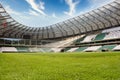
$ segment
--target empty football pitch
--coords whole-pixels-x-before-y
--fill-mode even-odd
[[[110,52],[100,53],[96,52],[98,53],[22,53],[18,54],[14,53],[0,53],[0,80],[120,80],[120,52]]]

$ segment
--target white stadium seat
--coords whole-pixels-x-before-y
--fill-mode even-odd
[[[17,49],[14,47],[1,47],[1,52],[17,52]]]
[[[91,46],[93,47],[89,47],[83,51],[96,51],[102,46]]]

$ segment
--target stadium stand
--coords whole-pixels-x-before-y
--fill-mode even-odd
[[[59,23],[54,24],[47,27],[38,27],[40,28],[26,26],[14,20],[5,10],[2,4],[0,4],[0,48],[0,52],[75,52],[80,52],[84,51],[88,52],[95,51],[119,51],[120,49],[120,0],[114,0],[114,1],[108,4],[96,9],[86,13],[72,18]]]
[[[120,51],[120,45],[117,45],[114,49],[113,47],[113,51]]]
[[[120,31],[112,31],[110,32],[106,35],[104,39],[109,39],[120,38]]]
[[[28,47],[16,47],[17,51],[20,52],[30,52]]]
[[[111,51],[115,46],[116,48],[116,45],[105,45],[103,46],[99,49],[97,49],[101,51],[104,50]]]
[[[89,47],[81,47],[77,49],[76,48],[75,52],[79,52],[83,51]]]
[[[69,48],[70,49],[66,51],[68,52],[73,52],[79,48]]]
[[[84,40],[81,42],[89,42],[93,40],[94,40],[94,39],[96,36],[96,34],[94,34],[86,36]]]
[[[95,37],[94,41],[99,40],[103,40],[105,38],[106,34],[107,33],[101,33],[99,34]]]
[[[78,43],[82,41],[83,41],[86,36],[84,35],[82,35],[82,36],[73,42],[74,43]]]
[[[1,52],[17,52],[17,49],[14,47],[1,47]]]
[[[93,47],[89,47],[83,51],[87,52],[91,52],[96,51],[102,46],[91,46]]]

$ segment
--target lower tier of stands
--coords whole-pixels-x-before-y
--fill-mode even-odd
[[[68,50],[66,51],[68,52],[91,52],[104,51],[120,51],[120,45],[105,45],[103,46],[97,46],[83,47],[71,48]],[[75,50],[73,50],[73,49],[74,49]],[[71,51],[71,50],[72,50],[72,51]]]
[[[29,47],[31,48],[27,47],[1,47],[0,50],[0,52],[51,52],[51,50],[47,48],[33,48]]]
[[[64,51],[61,52],[95,52],[99,51],[97,52],[102,51],[120,51],[120,45],[106,45],[102,46],[96,46],[82,47],[69,48],[65,48]],[[28,47],[0,47],[0,52],[57,52],[52,49],[54,48],[39,48],[33,47],[35,48],[31,47],[30,48]]]

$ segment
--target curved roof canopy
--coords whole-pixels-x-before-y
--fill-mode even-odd
[[[120,25],[120,0],[115,0],[115,1],[111,3],[94,10],[91,11],[82,15],[72,18],[62,22],[51,25],[47,27],[41,27],[37,28],[26,26],[22,24],[21,24],[13,19],[2,6],[0,3],[0,36],[7,38],[19,38],[30,37],[32,39],[38,39],[36,40],[47,39],[58,38],[72,36],[81,34],[94,31],[108,28],[118,26]],[[3,23],[3,27],[2,25]]]

